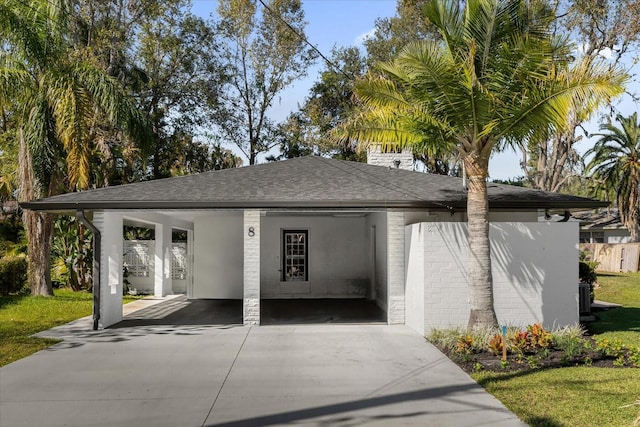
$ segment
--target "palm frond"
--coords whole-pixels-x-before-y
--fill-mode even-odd
[[[53,173],[57,168],[56,162],[58,151],[56,148],[55,125],[46,98],[39,96],[32,101],[27,121],[23,125],[24,137],[32,159],[33,173],[39,184],[42,188],[48,188]]]
[[[581,60],[569,68],[566,58],[569,48],[567,43],[552,37],[549,33],[550,15],[548,9],[535,7],[523,0],[470,0],[464,8],[455,0],[429,1],[424,8],[425,16],[433,22],[443,36],[442,42],[419,42],[408,45],[393,62],[379,65],[384,77],[368,78],[355,85],[355,93],[359,106],[350,123],[343,125],[341,135],[375,143],[416,144],[448,144],[465,154],[474,151],[487,155],[497,144],[519,144],[563,128],[571,111],[578,110],[585,116],[621,93],[627,77],[619,70],[611,70],[606,64]]]
[[[460,40],[463,29],[462,23],[464,18],[464,12],[459,2],[452,1],[448,2],[430,1],[424,4],[423,8],[423,12],[425,16],[434,26],[441,35],[444,41],[445,48],[449,46],[453,47]],[[451,51],[456,50],[452,47]]]
[[[622,93],[627,76],[618,70],[613,70],[598,64],[587,61],[582,61],[576,66],[559,70],[554,68],[550,70],[546,78],[538,81],[534,80],[523,88],[521,102],[511,107],[512,117],[505,117],[505,125],[501,130],[500,138],[506,138],[515,135],[525,139],[536,131],[542,134],[548,133],[556,129],[562,129],[566,124],[566,119],[571,111],[579,109],[585,112],[592,112]]]
[[[586,171],[595,180],[599,181],[604,189],[615,193],[616,201],[622,221],[629,229],[633,236],[637,230],[640,205],[639,199],[640,171],[640,124],[637,119],[637,114],[633,113],[630,117],[624,117],[619,115],[615,118],[621,126],[616,126],[612,124],[605,124],[601,126],[601,130],[607,133],[596,134],[599,138],[591,149],[585,154],[592,158],[586,167]]]
[[[84,88],[90,98],[107,117],[111,124],[122,129],[124,133],[133,138],[144,155],[148,154],[152,145],[151,127],[143,114],[137,107],[134,102],[118,81],[107,75],[101,70],[89,64],[83,63],[75,63],[69,71],[77,81],[80,86]]]
[[[28,60],[33,63],[35,58],[40,58],[44,57],[47,47],[39,29],[46,25],[46,18],[38,13],[31,5],[18,1],[7,1],[0,4],[0,38],[8,41],[17,46],[19,52],[23,52]]]

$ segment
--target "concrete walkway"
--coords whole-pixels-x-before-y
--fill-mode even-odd
[[[0,369],[0,427],[35,426],[277,426],[524,426],[516,417],[419,335],[405,327],[374,324],[329,324],[246,327],[228,324],[155,324],[119,327],[92,332],[89,328],[75,327],[57,328],[49,334],[64,338],[64,342]],[[174,299],[154,305],[159,319],[175,309],[170,307],[186,300]],[[181,307],[182,314],[189,310],[189,305]]]
[[[622,305],[616,303],[606,302],[607,301],[594,300],[591,304],[591,308],[595,310],[605,311],[610,309],[622,307]]]

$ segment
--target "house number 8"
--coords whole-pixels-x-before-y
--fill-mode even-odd
[[[248,232],[248,236],[250,237],[254,237],[255,235],[255,231],[254,227],[249,227]]]

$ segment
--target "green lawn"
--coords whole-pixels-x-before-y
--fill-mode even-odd
[[[610,426],[615,427],[630,426],[640,411],[639,405],[621,409],[623,405],[633,403],[640,398],[640,369],[619,368],[570,367],[514,374],[485,372],[472,375],[474,379],[496,397],[520,418],[531,426],[565,427]]]
[[[596,313],[597,321],[590,326],[592,331],[604,337],[621,340],[627,344],[640,347],[640,273],[599,273],[598,278],[599,287],[595,291],[595,299],[621,304],[623,307]]]
[[[92,310],[92,294],[85,292],[75,292],[65,289],[54,289],[55,297],[35,297],[23,295],[0,297],[0,367],[55,344],[59,340],[35,338],[31,335],[91,314]],[[133,298],[125,297],[125,302],[130,302]]]
[[[640,369],[624,368],[569,367],[512,374],[483,372],[472,375],[475,380],[501,401],[524,421],[533,426],[562,427],[605,426],[630,426],[640,414],[640,406],[622,407],[640,401]],[[591,330],[599,336],[621,341],[628,346],[640,346],[640,273],[613,274],[603,273],[598,275],[599,288],[595,292],[596,299],[620,304],[624,306],[597,314],[597,321],[590,326]]]
[[[597,281],[599,287],[595,289],[595,295],[596,299],[621,304],[627,306],[640,308],[640,273],[608,273],[600,272]]]

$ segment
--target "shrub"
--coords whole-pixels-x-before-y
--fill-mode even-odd
[[[490,352],[495,355],[501,355],[503,352],[503,348],[504,344],[503,342],[502,335],[500,334],[495,334],[490,340],[488,345],[489,349]]]
[[[485,327],[481,327],[469,329],[462,327],[455,327],[448,329],[442,329],[434,328],[426,337],[428,341],[441,348],[454,353],[460,350],[467,351],[471,353],[488,351],[488,343],[491,338],[497,332],[497,328]]]
[[[540,361],[538,357],[532,356],[528,356],[527,359],[527,363],[529,368],[531,369],[535,369],[539,367],[539,363]]]
[[[511,336],[510,341],[513,347],[517,353],[521,354],[525,352],[529,347],[528,338],[528,332],[523,332],[517,331]]]
[[[562,335],[554,337],[555,347],[564,352],[564,359],[567,361],[571,361],[580,357],[583,355],[586,349],[586,342],[583,338],[579,337],[575,337],[570,335]]]
[[[436,345],[449,351],[454,351],[458,343],[458,339],[466,334],[466,330],[462,328],[455,328],[451,329],[433,329],[427,338],[430,342]]]
[[[618,340],[610,340],[607,338],[603,338],[596,341],[596,349],[603,355],[607,357],[617,358],[625,353],[626,349],[622,341]]]
[[[627,356],[629,363],[632,367],[639,368],[640,366],[640,348],[634,347],[629,349],[628,348]]]
[[[579,280],[584,283],[588,283],[590,287],[590,300],[592,304],[594,300],[594,284],[597,279],[596,269],[598,265],[598,262],[592,261],[579,261]]]
[[[567,362],[583,356],[590,347],[589,342],[584,337],[584,329],[579,325],[575,325],[573,326],[568,326],[552,333],[553,345],[564,353],[563,359]]]
[[[468,355],[472,353],[474,340],[471,335],[467,334],[459,337],[457,341],[455,351],[460,354],[464,354]]]
[[[598,262],[592,261],[579,261],[579,278],[581,282],[592,284],[597,280],[596,267],[597,269]]]
[[[530,325],[527,327],[528,337],[528,341],[530,346],[532,350],[549,348],[552,344],[553,340],[552,334],[544,329],[541,324],[537,323],[537,324]]]
[[[11,256],[9,257],[4,257],[0,259],[0,295],[7,295],[11,293],[15,293],[21,291],[25,284],[27,272],[27,263],[24,257]]]

